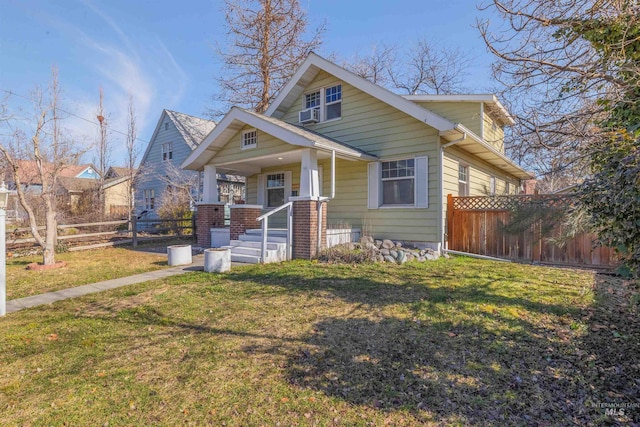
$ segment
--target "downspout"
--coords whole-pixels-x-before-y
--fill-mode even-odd
[[[454,129],[460,131],[463,137],[449,142],[440,146],[440,159],[439,194],[440,198],[439,203],[440,207],[439,212],[439,217],[441,240],[441,250],[445,249],[444,247],[446,242],[445,239],[445,227],[444,204],[444,149],[454,145],[465,140],[468,133],[458,130],[456,125]]]
[[[331,150],[331,193],[330,197],[319,197],[317,205],[317,216],[318,220],[317,231],[317,254],[319,255],[321,250],[322,242],[322,202],[327,202],[327,203],[335,197],[335,150]]]

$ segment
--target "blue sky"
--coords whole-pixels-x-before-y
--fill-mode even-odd
[[[110,115],[110,126],[117,131],[126,131],[125,117],[128,92],[133,94],[138,115],[139,139],[149,141],[163,107],[203,117],[215,90],[213,77],[219,68],[211,46],[226,41],[221,0],[188,0],[183,2],[151,0],[0,0],[0,89],[27,95],[34,85],[47,85],[52,64],[58,67],[66,108],[78,116],[95,121],[99,86],[103,87],[105,94],[105,108]],[[396,0],[392,1],[330,0],[302,0],[301,4],[307,10],[311,28],[326,22],[323,47],[318,53],[348,59],[359,53],[364,54],[380,42],[402,46],[423,36],[435,42],[462,49],[473,56],[474,66],[468,83],[475,93],[487,92],[491,83],[489,66],[492,60],[474,27],[477,16],[487,15],[477,10],[473,0]],[[76,138],[89,142],[96,138],[96,125],[71,116],[65,123]],[[113,132],[114,162],[122,162],[122,135]]]

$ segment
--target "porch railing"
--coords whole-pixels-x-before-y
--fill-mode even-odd
[[[264,214],[256,219],[262,223],[262,233],[261,256],[261,262],[265,264],[267,251],[268,233],[268,222],[270,216],[286,208],[287,209],[286,244],[286,260],[292,260],[292,225],[293,203],[289,202]]]

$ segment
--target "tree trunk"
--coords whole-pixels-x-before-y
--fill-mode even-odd
[[[46,229],[45,244],[43,250],[43,265],[51,265],[55,264],[55,249],[57,237],[57,224],[55,216],[55,212],[48,211],[46,214]]]

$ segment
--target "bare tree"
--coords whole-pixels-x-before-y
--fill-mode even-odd
[[[4,137],[0,149],[0,154],[6,163],[14,183],[20,205],[27,212],[31,233],[43,252],[43,265],[55,264],[55,249],[57,241],[57,211],[56,200],[57,182],[62,170],[69,165],[76,164],[83,153],[69,140],[64,137],[60,124],[60,89],[57,69],[53,67],[51,81],[47,90],[35,89],[32,95],[34,110],[34,118],[29,129],[23,130],[18,122],[6,124],[12,132],[9,137]],[[39,229],[33,206],[23,182],[24,170],[26,164],[35,166],[35,173],[42,187],[37,197],[44,205],[45,215],[45,225],[44,236]]]
[[[467,69],[471,61],[469,56],[459,49],[454,49],[430,43],[425,37],[417,40],[400,61],[395,63],[390,70],[390,78],[395,88],[410,94],[426,93],[435,94],[450,94],[462,92]]]
[[[136,164],[138,160],[139,152],[139,145],[136,143],[137,139],[137,122],[134,103],[132,94],[129,92],[129,97],[127,113],[127,134],[125,142],[126,150],[126,164],[125,166],[127,170],[127,202],[130,220],[133,213],[133,209],[135,197],[136,168]]]
[[[385,87],[390,83],[390,72],[396,60],[395,53],[397,49],[395,46],[389,46],[384,44],[380,44],[374,46],[369,54],[362,55],[357,53],[352,61],[343,61],[343,66],[355,74],[370,81],[375,84]]]
[[[320,36],[324,30],[324,24],[316,29],[306,38],[307,22],[306,12],[300,8],[299,0],[225,0],[225,16],[229,40],[224,48],[217,47],[217,53],[222,60],[225,74],[215,77],[221,88],[214,100],[223,103],[224,110],[219,109],[220,105],[215,106],[214,114],[218,115],[226,111],[228,106],[235,105],[253,109],[258,112],[264,112],[299,65],[310,52],[320,46],[321,42]]]
[[[99,177],[99,194],[100,212],[104,215],[105,204],[104,183],[106,175],[110,162],[110,141],[108,137],[108,133],[107,118],[105,114],[103,103],[104,99],[104,93],[102,87],[99,88],[99,105],[96,114],[97,119],[99,123],[98,136],[96,142],[97,162]]]
[[[494,76],[505,88],[502,95],[511,101],[511,110],[516,117],[516,125],[508,145],[512,152],[526,161],[522,154],[527,152],[544,151],[565,155],[565,161],[575,163],[576,171],[584,177],[585,154],[582,149],[603,137],[599,124],[606,116],[606,108],[620,100],[629,86],[629,81],[619,77],[623,73],[640,73],[637,64],[619,60],[626,56],[625,47],[633,38],[623,42],[614,42],[606,47],[609,56],[607,60],[586,37],[581,37],[576,31],[584,30],[589,23],[618,16],[627,2],[623,0],[607,0],[595,2],[588,0],[569,0],[560,2],[548,0],[494,0],[480,8],[485,10],[492,9],[502,17],[502,26],[485,20],[478,21],[478,28],[489,49],[498,59],[494,66]]]

